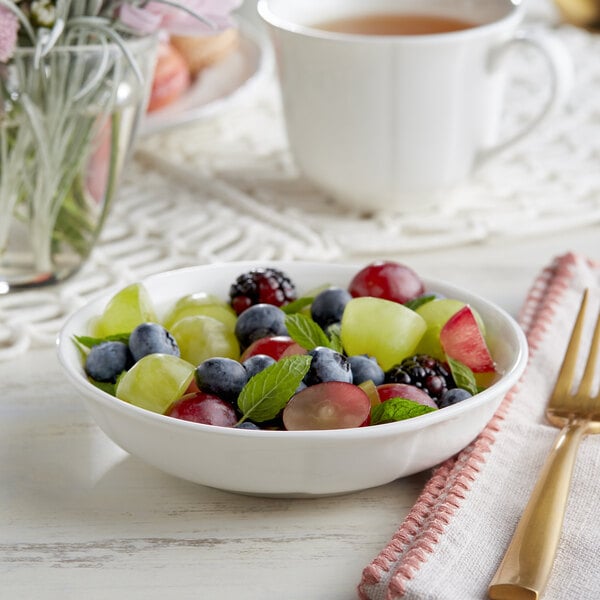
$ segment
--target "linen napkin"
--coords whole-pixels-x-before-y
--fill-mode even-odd
[[[474,442],[456,456],[436,468],[414,507],[381,553],[364,569],[358,591],[361,600],[417,599],[422,600],[481,600],[487,598],[487,588],[500,563],[558,430],[547,424],[544,418],[544,410],[559,370],[584,289],[591,288],[586,334],[589,342],[595,314],[600,298],[600,265],[582,256],[570,254],[556,258],[538,277],[531,288],[518,320],[527,335],[530,351],[529,363],[519,383],[505,398],[491,422]],[[600,598],[600,568],[598,561],[600,538],[598,507],[600,500],[600,435],[584,437],[578,455],[559,548],[543,600],[592,600]]]

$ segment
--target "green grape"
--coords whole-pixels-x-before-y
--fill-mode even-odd
[[[439,360],[445,360],[445,354],[441,347],[440,340],[440,332],[447,320],[466,305],[463,301],[445,298],[430,301],[419,307],[416,311],[426,322],[427,328],[417,347],[416,352],[420,354],[427,354]]]
[[[237,318],[236,314],[232,307],[215,295],[202,292],[181,297],[168,312],[163,320],[163,325],[169,330],[174,326],[177,321],[190,316],[203,315],[214,318],[222,322],[226,325],[233,331]]]
[[[348,355],[366,354],[375,357],[380,366],[385,370],[400,362],[405,358],[412,355],[418,343],[426,329],[426,323],[416,312],[398,303],[374,297],[361,297],[350,300],[345,308],[341,325],[341,338],[344,349]]]
[[[419,307],[416,311],[426,322],[427,328],[416,349],[416,353],[429,355],[439,360],[446,360],[445,354],[440,343],[440,334],[441,330],[447,321],[456,313],[465,306],[464,302],[454,299],[446,298],[431,301]],[[479,325],[482,332],[484,332],[483,320],[473,309],[473,313]]]
[[[199,364],[206,359],[213,357],[224,357],[239,360],[240,356],[240,347],[234,332],[222,322],[210,316],[197,315],[184,318],[177,321],[170,331],[178,344],[182,358],[195,365]]]
[[[100,317],[94,320],[92,327],[92,334],[97,337],[102,338],[106,336],[131,332],[135,327],[145,322],[159,322],[153,303],[147,290],[142,284],[136,283],[122,289],[112,297]]]
[[[117,398],[148,410],[162,414],[168,411],[171,405],[184,394],[193,378],[195,369],[193,365],[180,358],[165,354],[150,354],[139,360],[118,382],[116,390]]]

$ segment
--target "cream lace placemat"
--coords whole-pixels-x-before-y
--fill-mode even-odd
[[[528,138],[481,168],[453,201],[426,212],[382,214],[363,214],[340,207],[298,175],[287,147],[276,82],[266,83],[243,103],[212,119],[141,140],[136,158],[128,171],[100,242],[87,265],[76,277],[60,286],[0,298],[0,360],[14,357],[32,345],[50,345],[66,314],[109,285],[125,283],[154,272],[209,261],[266,258],[329,260],[373,257],[467,244],[492,238],[514,238],[537,235],[600,222],[600,37],[565,25],[556,30],[574,58],[575,86],[567,106]],[[512,55],[514,77],[507,100],[505,127],[507,134],[534,113],[547,92],[545,66],[539,55],[525,49]]]

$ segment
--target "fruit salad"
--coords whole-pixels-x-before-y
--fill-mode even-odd
[[[240,273],[221,297],[201,290],[177,299],[160,315],[143,283],[135,283],[117,292],[90,325],[90,334],[74,337],[80,350],[89,381],[122,401],[169,417],[210,425],[251,430],[317,430],[375,426],[446,409],[475,395],[493,381],[497,371],[486,340],[485,324],[475,309],[459,299],[446,297],[426,288],[419,275],[408,266],[394,261],[376,261],[359,270],[344,288],[317,281],[312,290],[298,290],[289,275],[271,266]]]

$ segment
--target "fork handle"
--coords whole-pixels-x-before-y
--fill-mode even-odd
[[[536,600],[541,597],[552,568],[561,533],[563,520],[569,492],[571,479],[579,444],[586,431],[587,421],[574,421],[568,423],[560,432],[545,463],[504,557],[488,589],[489,598],[493,600]]]

